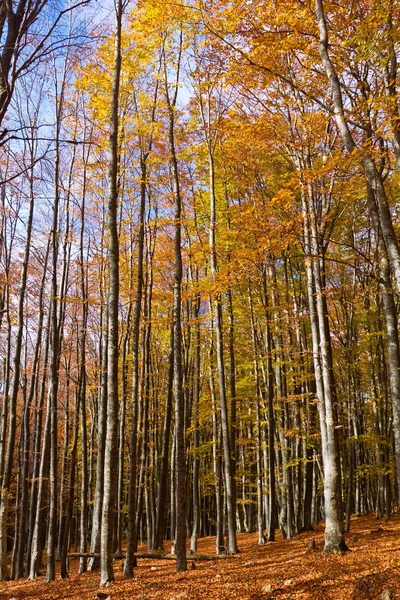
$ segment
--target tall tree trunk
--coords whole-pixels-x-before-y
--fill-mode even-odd
[[[265,541],[263,532],[264,526],[263,499],[262,452],[261,418],[260,395],[260,381],[259,372],[258,349],[256,326],[253,306],[253,302],[251,286],[251,282],[249,278],[248,285],[248,296],[253,353],[253,357],[255,389],[256,445],[257,486],[257,522],[258,544],[263,545]]]
[[[323,463],[324,468],[325,530],[325,553],[335,553],[347,549],[343,535],[343,516],[341,492],[341,481],[338,438],[334,405],[335,401],[334,394],[332,357],[328,332],[326,305],[324,298],[325,290],[321,272],[321,257],[314,204],[313,191],[309,185],[307,200],[305,192],[303,196],[304,210],[304,241],[305,245],[308,292],[312,333],[313,351],[320,419]]]
[[[100,354],[100,370],[98,400],[97,447],[96,478],[93,517],[90,550],[91,554],[100,552],[101,519],[103,500],[104,478],[104,465],[107,412],[107,389],[108,341],[108,311],[107,307],[108,301],[106,300],[106,307],[102,308],[100,322],[101,333],[99,346]],[[98,568],[98,561],[94,558],[89,561],[89,569],[92,571]]]
[[[81,215],[80,246],[80,285],[82,308],[80,339],[80,357],[79,380],[79,401],[81,413],[81,463],[82,461],[81,474],[80,541],[80,553],[86,553],[87,549],[87,529],[88,507],[88,463],[87,448],[86,395],[87,384],[86,365],[86,337],[88,314],[87,283],[87,276],[85,268],[84,244],[85,198],[86,190],[84,186],[82,198]],[[85,557],[81,557],[80,562],[79,573],[81,574],[87,571],[87,561]],[[84,181],[86,181],[86,173],[84,172]]]
[[[162,440],[162,453],[159,458],[161,462],[159,471],[159,480],[156,507],[157,505],[156,538],[155,549],[162,549],[164,536],[166,516],[167,489],[168,485],[167,482],[168,474],[170,433],[172,418],[173,377],[173,373],[174,361],[173,357],[174,345],[174,328],[171,327],[170,343],[169,362],[165,413]]]
[[[176,466],[176,532],[175,545],[177,560],[177,572],[187,570],[186,549],[186,467],[185,444],[185,433],[184,426],[185,422],[184,405],[182,357],[181,295],[182,291],[182,264],[181,241],[181,199],[179,183],[178,165],[175,150],[174,127],[174,116],[173,109],[171,105],[170,110],[169,140],[173,172],[173,181],[175,208],[174,219],[175,217],[174,268],[173,317],[174,329],[174,381],[173,385],[175,406]]]
[[[214,371],[214,354],[213,343],[211,340],[209,356],[210,367],[210,374],[209,374],[212,411],[213,467],[214,478],[215,482],[215,497],[216,513],[215,517],[216,529],[216,553],[220,554],[225,548],[224,544],[223,525],[222,486],[221,482],[222,478],[220,438],[220,430],[218,422],[216,396],[215,392]]]
[[[400,293],[400,248],[394,228],[383,182],[382,176],[368,150],[361,153],[361,162],[367,183],[370,187],[375,197],[378,211],[379,223],[393,273],[398,293]],[[329,40],[323,0],[315,0],[317,21],[319,30],[319,49],[322,64],[329,80],[332,91],[335,118],[338,128],[348,152],[351,153],[357,149],[345,115],[341,85],[333,63],[329,55]]]
[[[44,503],[48,486],[47,476],[50,450],[51,407],[49,395],[47,401],[46,418],[40,460],[40,464],[38,476],[39,480],[33,525],[30,562],[29,575],[29,579],[34,579],[39,575],[40,571],[43,546],[42,533],[42,529],[44,517]],[[49,320],[51,320],[51,314]]]
[[[55,168],[54,173],[54,185],[55,193],[54,198],[51,243],[52,268],[51,277],[51,295],[50,310],[51,318],[50,369],[49,376],[48,403],[50,414],[50,461],[49,484],[49,517],[47,543],[47,569],[46,580],[51,581],[55,579],[56,544],[57,525],[57,413],[58,377],[59,353],[58,306],[57,296],[58,292],[58,276],[57,272],[59,237],[58,230],[58,217],[60,197],[60,183],[59,179],[60,159],[59,138],[60,134],[63,94],[65,82],[64,77],[61,90],[60,104],[57,108]]]
[[[271,317],[271,312],[269,308],[267,290],[266,266],[263,270],[262,283],[262,296],[266,319],[265,338],[266,366],[266,373],[264,373],[264,384],[266,389],[267,399],[268,435],[268,465],[269,487],[268,520],[267,518],[268,528],[268,541],[275,541],[276,517],[276,502],[277,504],[276,491],[275,458],[275,428],[274,395],[273,369],[272,358],[272,336],[270,323]]]
[[[193,516],[193,522],[190,546],[190,553],[197,553],[197,540],[199,536],[200,522],[200,501],[199,474],[200,460],[198,455],[198,451],[200,443],[199,420],[200,381],[200,346],[201,342],[200,337],[200,324],[199,322],[200,298],[197,294],[194,300],[194,304],[195,334],[194,363],[193,405],[193,415],[192,419],[194,431],[193,438],[193,469],[192,492]],[[196,284],[198,281],[198,269],[196,266]]]
[[[174,207],[174,278],[173,290],[174,366],[173,389],[175,404],[175,474],[176,488],[175,499],[176,521],[175,550],[177,558],[176,568],[178,572],[187,570],[186,548],[186,477],[185,434],[185,401],[183,387],[182,329],[182,280],[183,276],[181,240],[182,236],[182,203],[178,163],[176,150],[175,129],[175,113],[177,102],[182,50],[183,46],[183,34],[181,29],[179,36],[179,43],[176,67],[175,80],[171,92],[168,76],[169,67],[166,63],[165,48],[163,48],[165,93],[169,119],[168,128],[168,136]]]
[[[109,240],[109,279],[108,302],[108,358],[107,381],[107,413],[104,467],[104,487],[100,549],[100,585],[104,586],[114,579],[113,564],[113,552],[114,516],[116,496],[117,471],[115,467],[117,455],[118,413],[118,308],[119,298],[119,245],[117,223],[117,210],[119,193],[117,184],[119,167],[118,162],[119,99],[121,64],[122,0],[118,0],[116,7],[116,24],[112,92],[110,119],[110,159],[108,179],[108,208],[107,212]]]
[[[69,469],[68,494],[65,509],[65,523],[63,533],[61,557],[61,577],[64,578],[68,577],[67,567],[70,536],[74,504],[75,487],[77,464],[77,452],[79,428],[80,400],[80,394],[78,393],[75,400],[75,408],[73,426],[72,442]]]
[[[232,505],[234,500],[232,482],[231,449],[231,442],[225,378],[222,320],[222,308],[220,294],[216,293],[213,303],[214,323],[216,335],[216,347],[217,363],[220,403],[222,436],[224,456],[224,477],[226,489],[228,540],[228,552],[232,554],[236,553],[237,549],[236,532],[236,507]],[[213,280],[215,281],[218,269],[217,261],[216,242],[216,207],[215,184],[214,158],[210,149],[208,154],[209,168],[210,213],[209,241],[211,272]]]
[[[30,198],[24,255],[21,274],[17,318],[17,331],[13,363],[13,380],[11,396],[9,404],[9,417],[8,436],[6,453],[4,474],[0,499],[0,530],[2,533],[0,547],[0,580],[8,578],[7,549],[7,545],[4,541],[3,536],[6,526],[8,514],[8,497],[10,490],[15,444],[17,413],[17,401],[20,384],[20,374],[23,328],[24,330],[24,308],[28,269],[30,253],[32,228],[34,209],[33,174],[31,172],[30,183]],[[29,437],[29,420],[24,422],[26,428],[25,432]]]
[[[44,313],[43,300],[45,280],[47,272],[47,266],[50,244],[48,243],[46,251],[43,270],[43,274],[40,287],[38,303],[39,317],[37,328],[37,335],[32,366],[32,372],[29,385],[29,390],[23,414],[23,427],[24,435],[22,455],[21,482],[21,504],[20,506],[21,516],[19,524],[19,544],[17,554],[16,578],[23,577],[24,573],[27,569],[24,569],[24,554],[27,544],[28,538],[27,534],[28,516],[29,484],[28,480],[29,476],[30,438],[30,410],[34,399],[38,377],[37,372],[39,365],[39,355],[42,343]],[[27,565],[28,563],[28,553],[27,555]]]
[[[135,546],[137,538],[136,525],[136,510],[137,450],[137,428],[138,412],[139,390],[139,347],[140,321],[142,301],[143,281],[144,236],[146,196],[146,179],[147,175],[146,162],[142,156],[141,167],[141,197],[139,217],[138,250],[137,277],[135,302],[133,316],[132,345],[132,414],[130,444],[130,460],[128,494],[128,515],[127,519],[128,525],[126,558],[124,568],[124,578],[133,578],[133,571],[135,564],[135,559],[134,554],[136,550]]]
[[[33,452],[34,458],[33,462],[31,495],[29,513],[29,531],[27,548],[26,569],[30,580],[37,576],[39,569],[41,552],[39,534],[42,522],[43,514],[43,505],[45,490],[47,483],[44,479],[47,470],[48,432],[47,423],[48,408],[47,408],[44,435],[42,435],[43,423],[43,410],[46,389],[45,382],[47,375],[48,359],[50,339],[50,322],[51,316],[49,313],[47,321],[45,345],[43,363],[43,374],[41,380],[41,387],[38,399],[35,408],[35,412],[36,418],[34,422],[34,429],[35,437],[33,445]],[[50,248],[50,238],[49,240],[49,250]]]

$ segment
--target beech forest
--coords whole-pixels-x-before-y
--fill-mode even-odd
[[[400,489],[400,0],[0,0],[0,598],[91,598],[99,587],[98,597],[184,599],[341,598],[321,574],[318,590],[299,581],[319,568],[348,574],[344,598],[395,598],[399,589]],[[264,579],[262,591],[255,573],[274,558],[300,566],[274,582]],[[372,580],[370,551],[393,545]],[[379,577],[388,570],[398,583],[387,586]],[[166,588],[167,573],[175,587]],[[359,574],[365,582],[353,588]]]

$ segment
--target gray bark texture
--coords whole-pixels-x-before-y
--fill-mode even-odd
[[[117,224],[118,192],[118,169],[119,96],[121,67],[122,2],[119,0],[116,7],[116,22],[113,75],[112,94],[110,120],[110,150],[108,208],[107,212],[109,239],[109,279],[108,302],[108,357],[107,380],[107,410],[104,467],[104,486],[100,543],[100,586],[106,586],[114,579],[113,564],[113,553],[114,517],[116,501],[117,470],[115,466],[117,458],[118,408],[118,314],[119,292],[119,245]]]

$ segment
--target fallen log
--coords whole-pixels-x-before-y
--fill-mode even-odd
[[[201,561],[211,561],[223,559],[232,558],[233,555],[222,554],[218,555],[208,554],[189,554],[188,552],[187,557],[188,560]],[[143,552],[139,552],[135,553],[135,557],[141,559],[149,559],[172,560],[176,560],[176,554],[149,553]],[[100,558],[100,553],[87,553],[75,552],[67,554],[69,558]],[[120,554],[115,554],[114,559],[118,560],[126,558],[125,552]]]
[[[211,554],[193,554],[187,553],[187,560],[210,561],[231,558],[235,555],[221,554],[217,555]],[[176,560],[176,554],[167,554],[163,556],[159,556],[159,558],[170,560]]]

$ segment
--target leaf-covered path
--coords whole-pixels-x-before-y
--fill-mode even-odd
[[[226,561],[201,562],[184,574],[175,574],[175,563],[169,561],[140,560],[134,580],[123,580],[122,567],[118,569],[115,582],[108,590],[111,600],[231,600],[313,599],[318,600],[341,599],[353,599],[358,600],[400,598],[400,515],[396,514],[389,523],[379,522],[373,516],[354,518],[352,522],[352,531],[346,538],[351,552],[338,556],[323,555],[323,528],[319,527],[315,532],[304,533],[291,540],[282,540],[259,547],[256,534],[243,534],[238,536],[241,554]],[[19,580],[0,584],[0,599],[34,600],[88,600],[97,598],[99,573],[77,574],[78,559],[71,562],[71,575],[66,581],[59,578],[47,585],[42,577],[35,581]],[[214,550],[214,538],[207,538],[199,541],[199,552],[211,554]],[[313,538],[317,549],[310,548]]]

